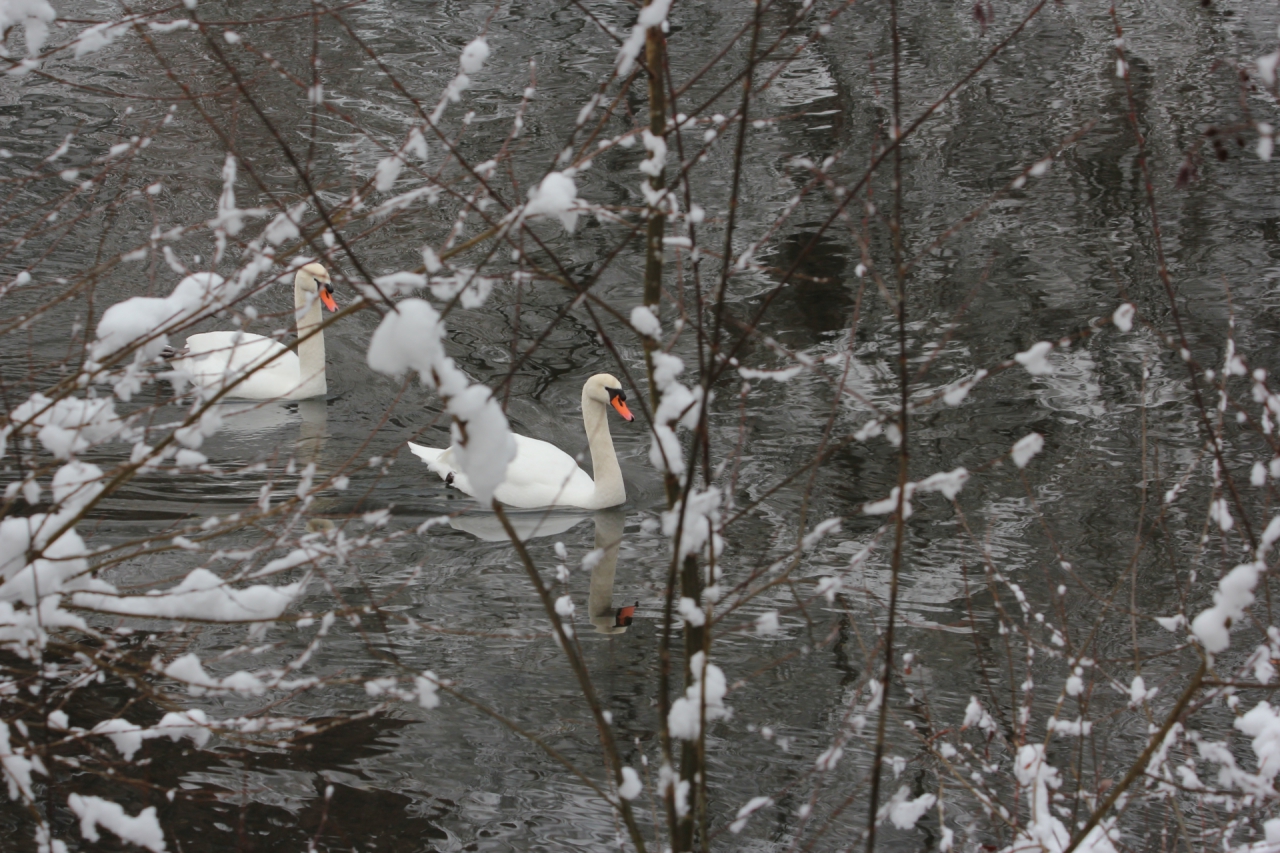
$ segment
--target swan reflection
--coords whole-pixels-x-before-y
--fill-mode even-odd
[[[532,539],[562,534],[591,517],[595,525],[594,547],[602,554],[591,569],[587,611],[590,622],[597,632],[605,634],[623,634],[631,626],[638,604],[613,607],[613,588],[626,517],[622,510],[602,510],[593,514],[544,511],[540,512],[508,513],[507,518],[522,543]],[[509,538],[501,522],[494,514],[479,513],[454,516],[449,519],[449,526],[487,542],[507,542]]]

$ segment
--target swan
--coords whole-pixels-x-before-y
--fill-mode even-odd
[[[505,505],[517,508],[571,506],[594,510],[620,505],[626,501],[625,488],[609,430],[607,409],[611,407],[627,421],[635,420],[626,404],[626,397],[619,380],[608,374],[598,374],[589,378],[583,386],[581,404],[584,425],[588,440],[595,479],[582,470],[571,456],[548,442],[515,434],[516,455],[508,465],[505,479],[496,489],[494,497]],[[466,475],[455,466],[454,449],[431,448],[409,442],[408,447],[447,483],[470,495],[474,495]]]
[[[281,399],[298,400],[323,396],[327,393],[323,331],[318,331],[296,345],[297,353],[272,338],[240,331],[218,331],[189,336],[182,350],[165,349],[163,356],[182,377],[207,390],[217,391],[229,380],[250,374],[228,391],[227,397],[261,400]],[[321,303],[332,312],[337,310],[329,273],[320,263],[310,263],[297,270],[294,283],[297,330],[300,339],[322,321]]]

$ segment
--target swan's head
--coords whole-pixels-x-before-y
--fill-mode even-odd
[[[590,399],[613,408],[627,421],[633,421],[634,417],[626,405],[626,396],[620,381],[611,375],[607,374],[598,374],[588,379],[584,386],[583,399]]]
[[[330,274],[324,266],[319,263],[310,263],[298,269],[295,278],[295,287],[308,294],[318,293],[321,301],[330,311],[337,311],[337,305],[334,299]]]

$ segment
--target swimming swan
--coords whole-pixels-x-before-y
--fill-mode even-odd
[[[505,479],[496,489],[494,497],[506,505],[517,508],[568,506],[595,509],[616,506],[626,501],[625,488],[609,430],[607,410],[611,405],[626,421],[635,420],[625,402],[626,398],[619,380],[609,374],[598,374],[585,381],[581,398],[582,415],[589,444],[595,480],[580,468],[572,457],[550,443],[515,434],[516,454],[508,466]],[[465,474],[455,467],[453,448],[443,449],[425,447],[409,442],[408,448],[445,481],[467,494],[474,494]]]
[[[327,389],[323,330],[297,343],[297,354],[277,341],[264,336],[237,331],[217,331],[189,336],[182,351],[167,350],[164,354],[176,371],[198,386],[215,391],[240,374],[253,372],[229,391],[227,397],[261,400],[279,399],[296,400],[325,396]],[[337,310],[329,273],[320,263],[312,263],[299,268],[295,276],[295,306],[299,339],[322,322],[321,302],[331,311]]]

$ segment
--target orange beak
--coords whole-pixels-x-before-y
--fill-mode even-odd
[[[626,421],[630,422],[634,420],[634,417],[621,397],[615,396],[610,401],[613,407]]]
[[[319,290],[319,297],[323,305],[331,312],[337,311],[338,307],[332,295],[332,288],[326,285]]]
[[[632,624],[634,617],[634,613],[636,609],[636,605],[619,607],[615,617],[615,627],[627,627]]]

